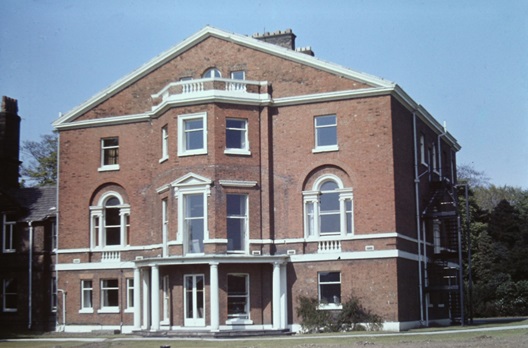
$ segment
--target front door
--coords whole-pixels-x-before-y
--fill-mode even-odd
[[[184,326],[205,326],[205,310],[204,305],[205,301],[204,286],[204,275],[184,275],[184,282],[185,286],[184,295]]]

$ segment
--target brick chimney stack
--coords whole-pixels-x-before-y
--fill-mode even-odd
[[[3,96],[0,111],[0,169],[0,187],[5,188],[19,188],[19,167],[21,163],[19,159],[20,127],[21,118],[18,114],[18,104],[16,99]]]
[[[292,31],[292,29],[287,29],[283,31],[276,31],[272,33],[268,32],[261,34],[257,33],[253,35],[253,38],[266,42],[274,44],[288,49],[295,50],[295,41],[296,35]]]

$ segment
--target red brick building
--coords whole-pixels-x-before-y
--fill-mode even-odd
[[[229,330],[300,330],[296,308],[299,295],[318,297],[321,310],[340,310],[341,302],[354,295],[371,311],[382,316],[387,330],[397,330],[452,319],[458,284],[447,284],[444,275],[433,277],[432,269],[456,269],[457,265],[448,259],[459,245],[449,245],[450,221],[455,219],[451,188],[456,182],[455,155],[460,145],[435,119],[396,84],[314,58],[311,49],[295,49],[295,36],[290,30],[249,37],[206,27],[58,119],[54,124],[60,133],[59,186],[59,246],[56,263],[58,287],[67,292],[64,323],[67,331],[104,329],[172,331],[204,330],[214,332]]]

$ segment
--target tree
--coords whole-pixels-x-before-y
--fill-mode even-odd
[[[57,160],[58,138],[57,133],[53,132],[52,134],[41,135],[40,141],[24,141],[21,147],[23,158],[27,160],[22,163],[21,174],[23,178],[22,184],[29,186],[36,186],[55,185],[57,181]]]

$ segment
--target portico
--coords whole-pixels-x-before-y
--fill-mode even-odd
[[[283,330],[288,328],[288,298],[287,269],[288,255],[268,256],[228,255],[202,255],[181,257],[152,258],[135,261],[134,276],[134,331],[185,330],[203,330],[213,332],[228,330]]]

